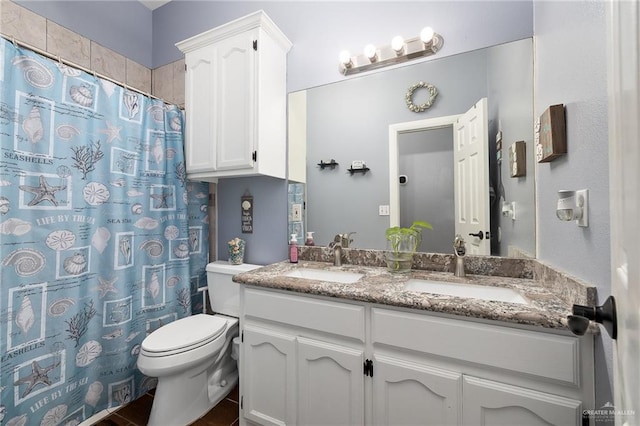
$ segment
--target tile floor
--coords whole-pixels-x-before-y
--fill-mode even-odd
[[[132,403],[120,409],[99,421],[94,426],[146,426],[153,401],[153,396],[150,392],[143,396]],[[229,395],[204,416],[191,424],[193,426],[238,426],[239,422],[238,420],[239,412],[238,402],[239,398],[238,393],[238,387],[236,386]]]

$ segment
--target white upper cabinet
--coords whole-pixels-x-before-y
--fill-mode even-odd
[[[292,44],[263,11],[259,11],[175,44],[185,54],[186,72],[186,164],[188,176],[192,180],[215,181],[220,177],[264,175],[282,178],[286,177],[286,55]]]

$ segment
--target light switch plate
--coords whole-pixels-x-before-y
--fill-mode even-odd
[[[379,215],[382,216],[389,216],[390,214],[390,206],[388,205],[379,205]]]
[[[293,221],[301,221],[302,219],[302,205],[300,204],[292,204],[291,212],[292,220]]]

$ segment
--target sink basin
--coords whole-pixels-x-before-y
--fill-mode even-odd
[[[404,289],[408,291],[422,292],[460,297],[480,299],[482,300],[506,302],[520,304],[528,304],[529,302],[517,291],[507,288],[446,282],[411,279],[405,283]]]
[[[317,269],[301,268],[297,268],[285,274],[285,276],[290,277],[339,283],[354,283],[364,276],[358,273],[354,273],[342,271],[334,271]]]

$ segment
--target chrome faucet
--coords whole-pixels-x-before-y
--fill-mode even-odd
[[[461,235],[457,234],[455,238],[453,246],[456,259],[455,270],[454,275],[457,277],[464,277],[466,276],[464,264],[464,257],[466,253],[465,242]]]
[[[337,242],[333,242],[332,246],[334,251],[334,263],[333,261],[334,266],[342,266],[342,254],[343,252],[341,243]]]
[[[339,244],[344,248],[349,248],[351,244],[354,240],[350,237],[357,232],[349,232],[351,233],[336,234],[334,238],[334,243],[338,243]]]

